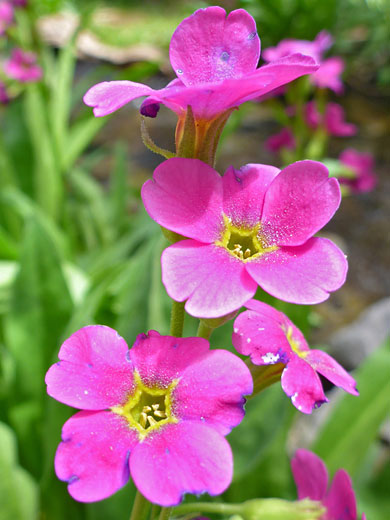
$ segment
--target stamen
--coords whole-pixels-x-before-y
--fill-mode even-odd
[[[161,418],[166,418],[166,414],[163,412],[159,410],[156,410],[154,413],[155,416]]]
[[[146,413],[143,412],[140,414],[139,423],[144,429],[146,426],[146,422],[147,424],[148,417]]]
[[[157,422],[153,417],[149,415],[148,417],[149,425],[152,426],[156,425],[157,423]]]
[[[251,255],[251,251],[248,247],[245,251],[244,256],[245,259],[250,257]]]

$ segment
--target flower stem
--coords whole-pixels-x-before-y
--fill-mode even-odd
[[[170,517],[173,509],[172,507],[162,507],[159,518],[159,520],[169,520]]]
[[[135,497],[131,514],[130,519],[131,520],[143,520],[146,516],[151,505],[151,503],[138,491],[137,490]]]
[[[177,302],[172,299],[171,323],[170,324],[170,335],[177,337],[182,337],[183,331],[184,319],[185,313],[184,308],[185,302]]]
[[[194,502],[185,504],[175,507],[174,512],[175,516],[183,515],[189,513],[193,512],[204,513],[209,513],[224,514],[229,515],[240,514],[242,509],[242,504],[229,504],[225,503],[205,502]]]
[[[203,338],[207,340],[209,340],[210,337],[214,329],[210,327],[209,327],[201,320],[200,320],[197,332],[197,336]]]

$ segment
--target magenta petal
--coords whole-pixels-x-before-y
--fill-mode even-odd
[[[163,252],[161,260],[162,264],[162,279],[169,296],[178,302],[187,300],[185,308],[188,313],[199,318],[215,318],[223,316],[236,310],[255,294],[257,285],[254,281],[245,271],[244,264],[237,258],[230,254],[222,247],[200,243],[193,240],[185,240],[172,245]]]
[[[93,112],[96,117],[107,115],[117,110],[134,99],[144,96],[151,95],[156,92],[154,89],[142,84],[129,81],[112,81],[99,83],[88,90],[83,99],[85,104],[94,108]]]
[[[310,78],[312,82],[316,85],[321,88],[328,88],[332,90],[337,94],[341,94],[343,91],[343,83],[341,77],[342,73],[344,69],[344,61],[339,57],[335,56],[327,59],[322,62],[320,67]]]
[[[222,220],[222,180],[219,174],[212,168],[198,159],[172,158],[159,165],[154,172],[153,179],[146,182],[142,189],[142,197],[145,207],[151,218],[164,227],[190,238],[198,239],[203,242],[213,242],[218,238],[221,232]]]
[[[244,416],[244,407],[245,400],[243,396],[251,394],[253,390],[253,384],[251,375],[246,365],[236,356],[226,350],[213,350],[205,357],[190,365],[182,374],[180,381],[173,394],[174,406],[174,414],[181,419],[203,421],[221,434],[226,435],[236,426],[240,423]],[[194,399],[194,390],[197,395]]]
[[[294,355],[287,339],[285,331],[289,325],[289,322],[283,314],[272,307],[256,300],[251,300],[244,305],[250,310],[241,313],[234,322],[234,330],[232,338],[233,345],[240,354],[246,355],[250,355],[251,361],[257,365],[265,365],[279,363],[287,363],[292,355]]]
[[[345,256],[339,248],[328,239],[320,238],[312,238],[303,245],[295,247],[284,247],[245,264],[247,271],[266,292],[282,300],[299,304],[315,304],[324,301],[329,297],[329,293],[338,289],[345,281],[348,266]]]
[[[217,495],[226,490],[232,480],[233,460],[230,446],[224,437],[208,426],[194,421],[185,421],[180,423],[165,426],[155,434],[149,436],[132,451],[130,457],[130,472],[137,488],[148,500],[165,507],[178,505],[185,493],[200,494],[207,492],[211,495]]]
[[[149,331],[148,335],[140,334],[130,351],[130,357],[135,368],[145,383],[151,386],[155,385],[164,387],[169,385],[173,380],[181,377],[184,370],[191,365],[200,361],[209,353],[209,343],[205,339],[196,337],[184,338],[177,338],[170,336],[161,336],[157,331]]]
[[[359,394],[356,388],[356,381],[345,371],[341,365],[328,354],[319,350],[313,349],[308,352],[306,359],[315,370],[325,377],[335,385],[343,389],[347,392],[354,395],[359,395]]]
[[[327,496],[323,504],[327,507],[327,517],[331,520],[357,520],[356,500],[352,485],[351,479],[346,471],[340,468],[336,473]]]
[[[256,68],[260,54],[260,41],[256,31],[256,25],[254,19],[243,9],[233,11],[226,17],[225,9],[215,6],[199,9],[192,15],[182,21],[173,34],[170,45],[170,58],[172,66],[178,76],[187,86],[220,81],[230,78],[243,76],[251,72]]]
[[[291,399],[294,406],[300,411],[307,414],[311,413],[313,409],[328,401],[324,394],[321,382],[319,377],[311,366],[304,360],[297,355],[292,358],[283,372],[281,378],[281,384],[284,391]]]
[[[269,185],[278,174],[280,170],[272,166],[257,164],[248,164],[236,170],[232,167],[227,170],[222,179],[223,187],[223,210],[225,214],[231,218],[234,224],[238,225],[243,224],[249,226],[254,226],[259,223],[261,216],[265,194]]]
[[[291,467],[298,494],[298,499],[310,498],[311,500],[322,501],[326,495],[328,480],[328,473],[324,462],[315,454],[307,450],[299,449],[296,452],[294,457],[291,461]]]
[[[55,470],[59,479],[68,482],[68,491],[74,499],[83,502],[91,502],[101,500],[111,495],[125,485],[129,477],[129,471],[128,460],[130,452],[138,441],[137,433],[130,429],[124,419],[111,412],[83,412],[77,413],[65,423],[62,432],[62,441],[57,450],[55,458]]]
[[[333,178],[329,179],[329,172],[323,164],[316,161],[306,160],[293,163],[285,168],[272,182],[265,196],[262,218],[261,217],[263,229],[270,242],[283,246],[294,246],[301,245],[323,227],[331,218],[340,204],[341,196],[338,181]]]
[[[47,391],[50,396],[67,405],[86,410],[99,410],[120,404],[126,400],[126,396],[132,388],[133,380],[133,368],[127,357],[129,351],[125,340],[119,336],[115,330],[105,326],[95,325],[85,327],[76,332],[63,343],[59,353],[60,362],[53,365],[46,374]]]

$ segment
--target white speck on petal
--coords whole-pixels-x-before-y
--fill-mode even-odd
[[[261,357],[264,363],[276,363],[279,359],[280,358],[279,354],[274,354],[271,352],[270,352],[265,355]]]
[[[291,397],[292,402],[295,403],[296,400],[298,396],[298,392],[295,392]]]
[[[84,390],[84,394],[87,395],[88,395],[89,391],[88,393],[88,390]]]
[[[238,333],[239,330],[236,326],[234,329],[234,333]]]
[[[266,328],[260,327],[259,326],[258,331],[264,331],[265,329]]]
[[[300,411],[302,410],[302,406],[300,404],[298,407],[299,412]]]
[[[247,343],[250,343],[251,342],[251,338],[248,337],[247,339]]]

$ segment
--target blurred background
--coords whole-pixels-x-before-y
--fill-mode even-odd
[[[130,104],[108,117],[94,118],[91,109],[83,105],[82,98],[87,89],[100,81],[126,79],[161,88],[174,77],[168,58],[169,40],[178,23],[196,9],[217,4],[228,10],[246,8],[256,20],[263,51],[286,38],[312,40],[325,28],[335,40],[327,56],[341,56],[345,63],[342,93],[326,92],[327,100],[342,104],[347,120],[359,130],[349,137],[328,136],[325,159],[335,160],[348,147],[373,156],[376,185],[368,192],[349,192],[323,234],[335,240],[348,256],[350,268],[346,284],[326,302],[311,309],[278,302],[261,292],[257,296],[285,311],[306,334],[312,346],[322,346],[356,376],[361,397],[344,396],[328,385],[331,403],[305,417],[296,412],[277,384],[249,402],[247,419],[229,436],[235,454],[235,479],[224,499],[234,502],[267,495],[293,499],[297,498],[288,462],[297,446],[311,448],[326,461],[331,474],[343,466],[354,479],[359,511],[365,511],[368,520],[390,519],[390,275],[390,3],[386,0],[228,0],[224,2],[162,1],[29,0],[12,2],[12,17],[8,12],[0,2],[0,520],[128,519],[134,493],[131,482],[110,499],[96,504],[78,504],[69,497],[65,485],[54,476],[53,461],[63,423],[74,411],[47,397],[43,378],[48,368],[55,361],[62,341],[79,327],[97,322],[116,328],[131,346],[137,334],[151,328],[168,333],[170,303],[161,284],[160,255],[166,244],[158,226],[147,217],[139,197],[140,188],[163,158],[144,147],[140,132],[139,101]],[[245,104],[234,113],[223,133],[217,158],[217,169],[222,173],[230,164],[237,168],[248,162],[284,166],[283,156],[266,146],[268,138],[280,129],[273,100]],[[175,114],[162,107],[156,118],[146,121],[151,136],[159,146],[174,151]],[[16,47],[33,54],[21,64],[23,70],[39,67],[35,79],[24,79],[5,72]],[[213,334],[213,346],[231,348],[231,322]],[[196,320],[186,319],[186,335],[196,334]]]

